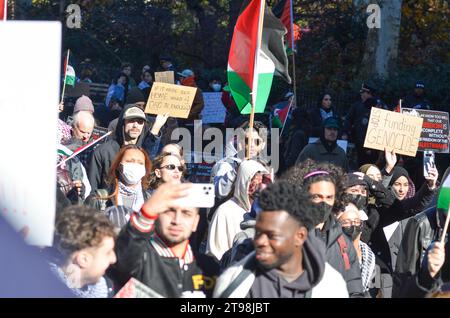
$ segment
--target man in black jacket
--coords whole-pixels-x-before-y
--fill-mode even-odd
[[[199,220],[198,208],[182,207],[177,200],[187,196],[191,184],[183,184],[177,185],[163,184],[153,193],[151,197],[143,206],[140,212],[132,214],[129,222],[122,230],[116,242],[117,263],[111,271],[111,276],[119,286],[123,285],[132,277],[145,284],[161,296],[173,298],[192,296],[214,290],[214,279],[205,276],[195,260],[194,255],[189,243],[189,236],[196,230]]]
[[[143,110],[135,104],[130,104],[125,106],[120,115],[113,137],[95,149],[91,159],[88,172],[88,176],[92,190],[91,194],[97,189],[104,189],[108,187],[106,183],[108,176],[109,170],[114,159],[123,145],[132,144],[142,147],[144,141],[147,137],[156,142],[158,137],[149,131],[147,124],[147,119]]]

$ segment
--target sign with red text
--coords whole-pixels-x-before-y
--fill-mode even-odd
[[[7,88],[2,90],[0,96],[0,131],[2,150],[0,158],[0,214],[10,222],[15,229],[21,233],[29,244],[40,246],[51,246],[53,241],[56,199],[56,154],[57,144],[56,140],[60,82],[61,54],[61,22],[41,22],[15,21],[0,23],[0,37],[2,44],[0,51],[0,87]],[[30,74],[30,65],[38,78],[24,90],[24,74]]]
[[[402,108],[402,113],[423,118],[423,124],[419,142],[418,151],[425,151],[429,150],[438,153],[449,153],[449,113],[445,112],[427,110],[423,110],[406,108]]]
[[[387,149],[389,151],[395,149],[396,153],[405,155],[415,157],[417,151],[422,128],[423,120],[422,118],[385,110],[379,108],[373,107],[371,112],[364,144],[365,149],[366,148],[381,150]]]

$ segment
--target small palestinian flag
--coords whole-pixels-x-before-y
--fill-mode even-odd
[[[76,78],[75,70],[74,70],[72,66],[68,65],[67,65],[65,77],[65,82],[66,84],[71,86],[75,86]]]
[[[439,192],[439,194],[437,204],[437,208],[446,214],[447,214],[449,208],[450,202],[450,176],[448,176],[443,183]]]

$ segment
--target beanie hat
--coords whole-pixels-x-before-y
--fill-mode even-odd
[[[80,111],[87,111],[92,113],[93,115],[94,111],[94,107],[92,102],[90,98],[84,95],[83,95],[77,99],[75,104],[73,114],[74,114]]]

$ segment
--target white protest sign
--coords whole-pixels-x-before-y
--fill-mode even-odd
[[[0,87],[4,88],[0,95],[0,136],[3,151],[0,157],[0,215],[6,218],[16,230],[20,230],[25,236],[28,243],[40,246],[52,246],[54,229],[56,190],[56,138],[59,96],[61,57],[61,22],[0,22],[0,37],[1,41],[0,58]],[[25,78],[29,84],[24,86]]]
[[[348,141],[346,140],[337,140],[337,145],[343,149],[345,153],[347,153]],[[310,137],[308,143],[310,144],[315,142],[320,138],[316,137]]]
[[[204,105],[202,112],[202,121],[204,124],[211,123],[224,123],[226,112],[225,106],[223,104],[221,99],[222,93],[220,92],[211,92],[207,93],[203,93]]]

